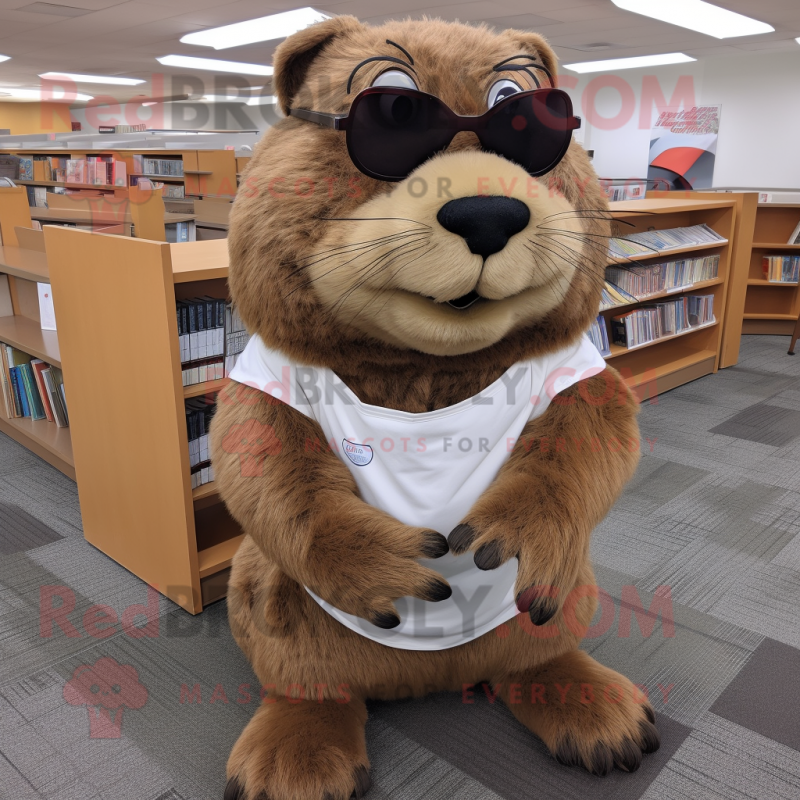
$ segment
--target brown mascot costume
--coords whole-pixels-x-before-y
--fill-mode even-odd
[[[589,557],[589,538],[636,469],[638,454],[637,402],[584,336],[598,308],[610,229],[606,203],[584,150],[571,139],[580,122],[556,81],[556,57],[540,35],[427,20],[369,27],[346,15],[313,26],[287,39],[275,52],[274,88],[286,118],[268,131],[247,168],[232,213],[229,242],[231,294],[252,337],[220,399],[212,430],[213,457],[222,498],[247,535],[234,560],[228,593],[231,629],[263,686],[263,702],[233,748],[228,763],[227,800],[342,800],[363,795],[371,785],[365,731],[366,701],[454,691],[485,681],[561,763],[604,775],[615,767],[632,772],[659,743],[652,710],[629,679],[599,664],[578,647],[596,609],[597,592]]]

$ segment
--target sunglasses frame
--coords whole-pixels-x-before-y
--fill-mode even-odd
[[[289,115],[337,131],[345,131],[349,155],[355,166],[363,173],[370,177],[387,182],[399,182],[407,177],[390,177],[376,172],[364,166],[353,150],[349,134],[355,119],[355,113],[361,101],[370,95],[383,94],[421,98],[438,102],[450,121],[452,135],[445,148],[459,132],[474,132],[480,138],[480,132],[486,128],[489,119],[506,106],[521,99],[553,93],[557,93],[563,100],[568,114],[564,133],[580,129],[582,122],[581,118],[574,115],[571,98],[563,90],[547,87],[515,93],[505,98],[482,114],[475,116],[462,116],[455,113],[440,98],[422,91],[397,87],[370,87],[361,91],[354,99],[347,114],[336,114],[299,108],[289,108]],[[546,174],[558,165],[568,150],[572,137],[565,136],[564,145],[558,155],[546,169],[528,173],[535,177]]]

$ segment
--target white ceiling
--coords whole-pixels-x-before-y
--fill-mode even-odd
[[[182,92],[180,87],[171,85],[169,76],[192,74],[191,70],[161,67],[154,57],[174,53],[269,64],[277,41],[219,51],[180,43],[180,37],[189,32],[259,17],[267,14],[313,4],[313,0],[81,0],[50,0],[46,3],[23,0],[0,0],[0,53],[13,58],[0,64],[0,86],[36,87],[39,72],[56,71],[137,77],[149,82],[133,88],[80,84],[79,90],[94,95],[111,95],[122,100],[141,94],[160,96]],[[473,0],[453,3],[449,0],[329,0],[313,7],[336,14],[352,14],[364,21],[378,23],[391,18],[436,16],[449,20],[484,21],[501,29],[507,27],[534,30],[545,35],[565,63],[657,53],[679,51],[701,58],[800,48],[794,39],[800,35],[800,0],[713,0],[716,4],[772,24],[775,33],[721,40],[618,9],[610,0]],[[194,74],[204,81],[206,93],[214,93],[213,74],[198,71]],[[164,86],[152,81],[153,72],[167,76]],[[601,50],[585,49],[599,42],[611,46]],[[263,79],[250,77],[250,85],[263,85]]]

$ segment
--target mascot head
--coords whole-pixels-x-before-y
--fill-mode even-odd
[[[541,36],[509,29],[497,35],[486,28],[428,20],[395,22],[371,28],[346,15],[321,22],[287,39],[275,53],[274,87],[285,118],[267,132],[245,172],[232,213],[229,238],[231,292],[248,327],[268,345],[312,366],[326,366],[345,374],[364,367],[416,366],[461,372],[494,364],[504,370],[514,362],[561,348],[579,337],[597,313],[609,232],[607,205],[585,152],[571,136],[580,124],[565,93],[557,88],[557,58]]]

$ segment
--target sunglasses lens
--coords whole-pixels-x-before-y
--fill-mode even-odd
[[[452,135],[448,130],[446,113],[438,99],[421,93],[384,90],[359,97],[348,134],[347,142],[351,157],[356,165],[368,174],[383,180],[401,180],[440,149],[446,147]]]
[[[555,167],[567,151],[572,136],[570,122],[572,111],[569,98],[562,90],[542,89],[516,99],[512,96],[497,106],[489,115],[485,127],[479,134],[482,145],[487,149],[517,163],[533,176],[542,175]]]

